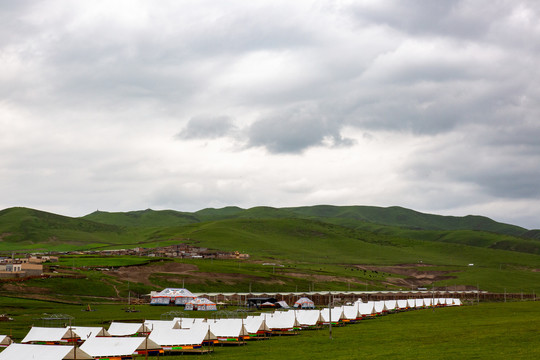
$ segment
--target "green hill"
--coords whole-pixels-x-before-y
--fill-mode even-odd
[[[400,207],[342,206],[318,205],[319,206],[285,208],[257,207],[246,209],[235,207],[227,207],[220,209],[207,208],[193,213],[181,212],[170,210],[157,211],[149,209],[142,211],[136,211],[120,213],[112,213],[97,211],[82,218],[112,225],[142,227],[175,226],[193,223],[238,218],[296,218],[315,219],[327,222],[338,223],[345,226],[354,227],[368,223],[398,227],[417,230],[476,230],[516,236],[520,236],[526,233],[527,229],[508,224],[500,223],[486,217],[469,215],[464,217],[446,216],[427,214]]]
[[[339,219],[353,220],[359,222],[366,222],[418,230],[478,230],[510,235],[519,236],[528,230],[517,226],[500,223],[486,217],[469,215],[464,217],[446,216],[427,214],[400,207],[390,207],[386,208],[367,206],[338,206],[321,205],[317,206],[289,208],[285,209],[294,213],[305,217]]]
[[[158,211],[150,209],[145,210],[124,212],[109,212],[97,211],[83,217],[84,219],[105,224],[114,225],[125,227],[158,227],[183,225],[198,222],[200,222],[200,219],[190,213],[186,213],[172,210],[166,210]]]
[[[137,237],[137,235],[130,234],[121,226],[92,221],[84,218],[73,218],[37,210],[19,207],[0,210],[0,251],[6,251],[32,249],[36,251],[86,249],[107,246],[115,243],[120,244]]]

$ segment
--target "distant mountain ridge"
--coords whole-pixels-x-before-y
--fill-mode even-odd
[[[309,237],[310,229],[320,224],[336,232],[349,231],[356,232],[371,242],[384,244],[393,239],[404,241],[425,241],[433,243],[450,243],[478,247],[540,254],[540,230],[528,230],[515,225],[500,223],[486,217],[472,215],[461,217],[427,214],[400,207],[346,206],[319,205],[315,206],[277,208],[260,206],[247,209],[236,207],[227,207],[219,209],[208,208],[193,212],[184,212],[172,210],[154,210],[150,209],[126,212],[111,212],[97,211],[82,217],[74,218],[26,208],[11,208],[0,211],[0,252],[22,249],[50,250],[93,249],[113,247],[150,247],[164,244],[177,243],[180,239],[193,238],[192,229],[216,229],[232,239],[244,236],[241,229],[232,225],[244,221],[258,221],[257,237],[270,237],[280,226],[288,222],[296,225],[299,237]],[[218,249],[223,247],[223,240],[218,236],[213,238],[208,245]],[[286,246],[280,242],[273,246]]]
[[[247,209],[236,207],[227,207],[219,209],[209,208],[190,213],[171,210],[150,210],[123,212],[107,212],[97,211],[81,218],[110,225],[125,226],[179,226],[192,223],[232,219],[252,218],[256,219],[271,218],[297,218],[327,220],[332,219],[342,225],[353,222],[365,222],[416,230],[476,230],[516,236],[521,236],[528,232],[527,229],[514,225],[497,222],[487,217],[471,215],[461,217],[437,215],[423,213],[401,207],[347,206],[318,205],[312,206],[277,208],[260,206]]]

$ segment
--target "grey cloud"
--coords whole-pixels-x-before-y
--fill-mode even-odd
[[[453,184],[466,184],[475,188],[477,193],[493,198],[530,200],[540,198],[540,169],[537,165],[540,161],[540,148],[536,145],[517,142],[513,138],[506,141],[493,142],[494,137],[505,138],[504,128],[499,127],[491,128],[487,126],[481,127],[469,127],[470,133],[466,133],[466,128],[460,136],[456,135],[450,139],[435,143],[415,154],[404,170],[404,174],[413,181],[424,183],[443,182],[449,188]],[[514,137],[514,133],[509,136]]]
[[[354,142],[352,139],[344,138],[339,133],[341,126],[337,120],[329,118],[324,111],[312,106],[302,106],[296,108],[274,113],[258,120],[250,126],[247,132],[248,139],[248,145],[253,147],[262,146],[272,153],[300,153],[310,147],[325,145],[325,141],[329,142],[326,146],[351,146]]]
[[[353,17],[364,23],[385,24],[390,27],[415,35],[447,35],[461,37],[478,37],[488,32],[493,20],[507,15],[514,2],[494,1],[435,1],[408,0],[376,3],[376,5],[355,4],[351,6]]]
[[[236,129],[231,118],[224,116],[211,117],[205,116],[197,116],[190,119],[185,128],[175,136],[179,139],[212,139],[226,136]]]

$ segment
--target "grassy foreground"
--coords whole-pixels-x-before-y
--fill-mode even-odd
[[[461,359],[540,359],[540,302],[510,302],[508,303],[482,303],[478,305],[455,308],[444,308],[420,310],[390,315],[333,329],[333,340],[329,339],[328,329],[317,331],[304,331],[300,335],[291,337],[275,337],[267,341],[251,342],[241,347],[216,347],[214,353],[203,358],[222,359],[263,359],[267,360],[300,359]],[[81,312],[80,307],[33,301],[21,301],[3,298],[1,302],[2,311],[19,314],[14,323],[0,323],[0,334],[9,333],[8,327],[16,327],[15,333],[20,336],[27,330],[37,313],[63,311],[76,317],[76,323],[80,325],[103,325],[99,319],[113,318],[119,320],[138,317],[159,319],[160,314],[171,309],[167,308],[140,306],[141,313],[124,313],[119,306],[106,305],[98,307],[98,311],[91,313]],[[185,358],[185,356],[169,356],[165,359],[177,360]],[[9,305],[19,303],[20,307],[16,309]],[[211,316],[201,312],[196,315]]]

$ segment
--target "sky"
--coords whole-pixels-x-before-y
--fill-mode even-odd
[[[228,0],[169,1],[113,0],[97,1],[0,0],[0,208],[23,206],[70,216],[82,216],[95,211],[129,211],[149,208],[194,211],[205,208],[270,206],[345,205],[401,206],[423,212],[454,216],[480,215],[529,228],[540,228],[540,5],[538,1],[501,0],[427,1],[404,0],[336,1]]]

